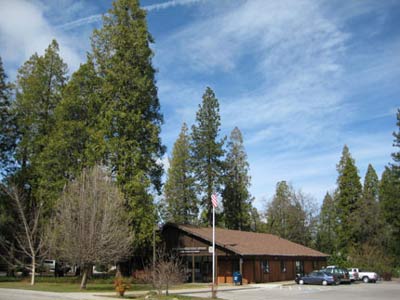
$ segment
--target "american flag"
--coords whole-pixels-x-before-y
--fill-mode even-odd
[[[212,194],[211,199],[212,204],[215,209],[218,205],[217,195],[216,194]]]

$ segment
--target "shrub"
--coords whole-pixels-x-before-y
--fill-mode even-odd
[[[127,290],[131,288],[131,286],[128,280],[125,279],[121,276],[117,276],[114,282],[115,289],[119,296],[124,296],[124,295],[126,291]]]

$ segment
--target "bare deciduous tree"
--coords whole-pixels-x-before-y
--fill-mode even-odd
[[[169,293],[169,288],[171,285],[178,284],[183,282],[185,277],[184,271],[181,260],[176,256],[170,253],[167,253],[163,247],[157,251],[156,260],[154,267],[145,271],[148,276],[147,281],[153,284],[154,288],[157,289],[158,293],[162,295],[162,291],[165,287],[167,297]]]
[[[14,230],[14,241],[1,240],[3,250],[6,255],[2,255],[2,257],[9,265],[13,265],[15,261],[21,265],[23,265],[23,261],[21,261],[16,257],[15,252],[20,252],[24,256],[30,257],[31,263],[31,285],[35,285],[35,275],[37,260],[43,249],[45,244],[43,225],[41,221],[42,213],[42,203],[31,203],[29,206],[25,198],[23,191],[14,184],[6,185],[0,185],[3,190],[10,198],[14,202],[19,220],[18,226]],[[16,246],[14,243],[15,240]]]
[[[129,255],[133,241],[133,235],[125,209],[123,196],[103,167],[97,166],[89,170],[84,170],[79,178],[66,186],[56,206],[56,213],[52,220],[49,234],[52,247],[59,257],[71,263],[81,266],[83,273],[81,285],[81,289],[85,289],[89,272],[94,264],[104,264],[115,263],[119,260]]]

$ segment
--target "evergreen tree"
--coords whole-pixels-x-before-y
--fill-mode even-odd
[[[338,174],[338,179],[339,181],[339,177],[343,175],[344,169],[349,159],[352,163],[353,164],[355,164],[355,162],[350,153],[349,149],[347,145],[344,145],[342,152],[342,155],[340,160],[336,167]]]
[[[396,124],[398,128],[397,132],[393,132],[394,139],[393,146],[394,147],[398,148],[398,151],[391,154],[394,161],[394,164],[390,164],[393,170],[396,174],[397,178],[399,178],[400,181],[400,107],[397,111],[396,118],[397,116],[397,120]]]
[[[52,193],[52,198],[56,199],[62,190],[67,181],[74,179],[80,174],[83,168],[92,166],[102,161],[105,150],[103,135],[101,131],[102,102],[98,94],[102,82],[96,73],[93,63],[89,57],[88,62],[81,65],[79,69],[73,74],[71,79],[66,86],[63,94],[63,98],[55,110],[56,123],[55,128],[50,135],[48,143],[40,155],[40,168],[39,168],[42,185],[46,187],[48,193]]]
[[[57,42],[54,39],[42,56],[35,54],[19,69],[17,77],[16,92],[15,112],[18,129],[18,143],[16,147],[16,156],[20,169],[17,175],[19,185],[28,188],[29,194],[41,198],[50,208],[52,204],[46,192],[47,188],[40,175],[41,155],[44,149],[48,144],[50,135],[54,128],[56,123],[55,114],[55,109],[61,99],[62,92],[67,80],[67,67],[59,55],[59,50]]]
[[[203,208],[203,221],[211,226],[212,223],[212,211],[211,196],[214,192],[219,191],[222,180],[223,166],[222,158],[224,154],[223,148],[224,139],[217,140],[220,130],[220,126],[219,103],[212,89],[208,87],[203,95],[203,100],[196,115],[196,124],[192,126],[192,147],[191,147],[194,166],[194,171],[199,184],[200,191],[202,194],[201,204]]]
[[[316,244],[318,249],[323,252],[330,254],[334,254],[336,251],[336,237],[335,233],[337,225],[337,220],[335,203],[333,197],[327,192],[324,198],[319,217],[318,231]]]
[[[348,252],[349,248],[359,242],[355,229],[356,223],[356,218],[355,213],[358,207],[362,193],[362,188],[356,165],[348,150],[347,146],[344,146],[341,159],[338,168],[339,175],[338,179],[337,198],[338,219],[339,223],[337,235],[338,235],[338,249],[344,257]]]
[[[400,199],[399,201],[400,189],[399,178],[392,168],[386,167],[382,175],[379,192],[379,201],[381,216],[384,221],[385,232],[384,233],[387,238],[385,244],[388,254],[394,255],[396,261],[396,265],[399,266],[400,262]]]
[[[8,169],[9,165],[12,161],[12,152],[15,146],[16,128],[14,122],[15,120],[11,111],[11,85],[6,81],[7,77],[3,68],[3,64],[0,56],[0,118],[1,122],[0,145],[0,173],[3,177],[8,173]]]
[[[251,209],[251,217],[250,230],[256,232],[264,233],[267,232],[267,225],[264,220],[263,218],[263,214],[260,212],[259,212],[257,208],[253,206]]]
[[[272,201],[268,206],[266,214],[267,220],[267,232],[278,235],[283,238],[306,245],[310,245],[311,243],[314,220],[313,212],[305,208],[311,206],[305,202],[310,201],[301,193],[296,193],[292,186],[288,185],[286,181],[282,181],[277,183],[275,194]]]
[[[155,80],[155,71],[151,62],[153,55],[150,45],[154,40],[148,31],[146,21],[146,12],[140,8],[138,0],[118,0],[113,3],[113,7],[103,18],[103,28],[95,30],[92,39],[92,46],[96,67],[102,80],[101,96],[106,105],[103,109],[105,113],[103,124],[107,146],[106,163],[111,165],[114,175],[124,194],[129,208],[132,227],[135,233],[136,246],[151,241],[153,229],[156,222],[156,217],[152,191],[161,192],[161,178],[163,170],[160,162],[165,150],[161,143],[160,134],[162,118]]]
[[[190,153],[190,137],[187,125],[184,123],[178,138],[174,145],[172,156],[170,160],[170,166],[168,170],[167,179],[165,185],[165,199],[167,204],[168,216],[168,220],[176,223],[191,224],[195,223],[198,213],[198,204],[195,183],[195,179],[193,175]]]
[[[250,230],[252,206],[252,199],[248,189],[250,185],[249,166],[246,153],[244,148],[242,135],[239,129],[236,126],[231,133],[227,146],[228,149],[225,164],[224,185],[224,189],[222,193],[225,222],[225,226],[230,229],[239,230]]]
[[[379,230],[382,226],[379,216],[378,196],[379,186],[379,180],[376,172],[370,163],[365,176],[362,195],[360,199],[355,215],[357,240],[361,243],[365,243],[367,242],[371,243],[380,244],[377,240],[379,237]]]
[[[393,132],[394,140],[393,146],[397,148],[396,152],[392,153],[392,156],[394,163],[391,163],[389,167],[386,167],[381,179],[380,192],[380,204],[382,215],[386,223],[386,226],[389,230],[389,239],[388,244],[390,251],[389,251],[395,258],[395,262],[397,266],[400,266],[400,196],[400,110],[399,108],[396,115],[397,119],[396,125],[398,126],[397,132]]]

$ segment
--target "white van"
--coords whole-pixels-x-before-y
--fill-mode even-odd
[[[50,272],[54,272],[55,270],[56,260],[49,260],[47,259],[43,261],[43,266],[44,266],[49,269]]]

